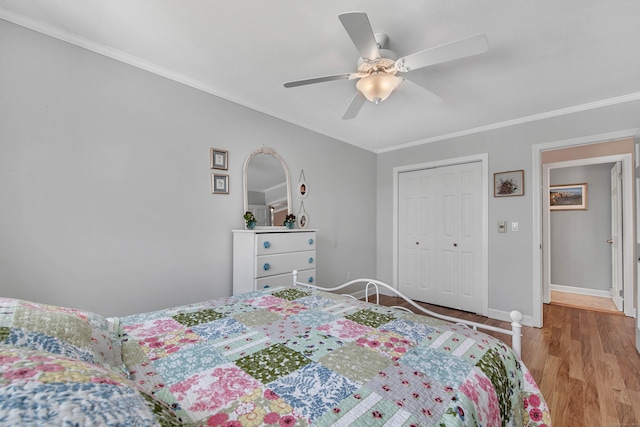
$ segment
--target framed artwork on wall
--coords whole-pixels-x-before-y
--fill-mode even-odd
[[[306,198],[308,194],[309,190],[309,188],[304,176],[304,172],[302,169],[301,172],[297,188],[298,194],[298,196],[302,199]]]
[[[215,169],[228,170],[228,151],[218,149],[214,148],[210,148],[210,168]]]
[[[509,171],[497,173],[494,173],[494,197],[524,196],[524,170],[515,170],[513,171]]]
[[[212,194],[229,194],[229,176],[227,175],[211,173],[211,185],[212,189],[211,190]]]
[[[550,210],[587,210],[588,194],[588,183],[582,183],[580,184],[556,185],[549,186],[549,204]]]

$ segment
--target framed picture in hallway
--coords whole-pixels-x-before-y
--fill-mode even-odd
[[[510,171],[494,173],[494,197],[523,196],[524,194],[524,170],[516,170]]]
[[[588,194],[588,183],[582,183],[580,184],[556,185],[550,186],[550,195],[549,204],[550,210],[587,210]]]

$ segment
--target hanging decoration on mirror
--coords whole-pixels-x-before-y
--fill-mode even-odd
[[[307,215],[304,209],[304,205],[302,200],[301,202],[300,209],[299,213],[297,217],[297,222],[298,228],[303,229],[307,228],[309,220]]]
[[[304,175],[304,171],[302,169],[301,172],[297,188],[299,197],[303,199],[308,195],[309,189],[308,185],[306,182]]]

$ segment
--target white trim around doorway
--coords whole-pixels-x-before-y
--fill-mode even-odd
[[[543,205],[542,196],[544,192],[543,175],[541,160],[541,153],[548,150],[596,143],[628,138],[635,138],[638,134],[638,129],[631,129],[621,131],[572,139],[536,144],[532,146],[532,182],[535,186],[532,196],[533,216],[533,279],[532,283],[533,295],[533,325],[541,328],[543,324],[542,311],[542,306],[545,301],[545,290],[543,286],[543,245],[546,241],[543,237],[542,225],[543,215],[542,209]],[[634,284],[633,278],[635,239],[626,238],[623,244],[624,260],[623,280],[625,292],[625,301],[632,301]],[[633,186],[631,169],[634,166],[630,155],[623,155],[623,200],[633,200]],[[633,230],[633,203],[623,203],[623,227],[627,230]],[[628,312],[625,308],[625,315],[635,317],[635,311],[632,304],[627,303],[624,307],[631,306]]]

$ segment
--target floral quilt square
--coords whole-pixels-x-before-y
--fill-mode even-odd
[[[276,380],[281,377],[293,372],[310,363],[312,361],[299,353],[281,344],[274,344],[274,345],[235,361],[235,364],[254,378],[265,384]]]
[[[293,412],[293,408],[275,393],[268,389],[257,388],[251,393],[247,395],[241,396],[239,400],[232,403],[216,414],[210,417],[206,421],[206,426],[236,426],[238,422],[243,426],[273,425],[287,427],[295,427],[308,425],[305,419],[298,416]]]
[[[313,327],[296,322],[290,318],[277,319],[279,320],[260,326],[252,328],[263,333],[274,341],[283,342],[293,337],[308,333]]]
[[[91,330],[86,321],[78,316],[61,316],[57,314],[56,309],[61,311],[70,309],[59,308],[50,306],[46,307],[33,306],[26,303],[16,307],[13,322],[14,328],[24,328],[29,331],[45,335],[43,336],[57,337],[58,339],[79,347],[92,347]]]
[[[168,385],[174,384],[182,381],[191,376],[196,374],[201,371],[212,368],[229,362],[209,343],[198,343],[162,358],[154,361],[153,364],[156,370],[164,379]]]
[[[307,310],[295,315],[289,317],[290,320],[295,321],[302,324],[314,327],[329,323],[333,321],[338,317],[334,314],[328,313],[323,311],[313,310]]]
[[[257,310],[256,308],[250,305],[246,304],[242,302],[236,302],[216,307],[216,311],[222,314],[227,317],[233,317],[238,314],[250,312]]]
[[[405,409],[419,417],[421,425],[434,425],[446,410],[448,403],[456,393],[452,387],[444,385],[421,372],[410,367],[399,364],[395,364],[381,371],[366,384],[367,388],[382,396],[397,406]]]
[[[339,373],[345,377],[361,384],[368,381],[388,366],[393,363],[391,359],[382,355],[379,353],[359,346],[353,343],[348,344],[348,345],[341,347],[319,359],[319,363],[328,368]]]
[[[154,311],[156,312],[151,312],[135,314],[120,318],[122,325],[137,325],[149,323],[155,320],[160,319],[166,319],[168,316],[167,311]]]
[[[424,315],[414,314],[408,314],[402,318],[417,323],[421,323],[431,327],[436,328],[439,326],[448,325],[449,323],[443,320],[436,318]]]
[[[51,353],[60,354],[71,358],[88,362],[95,363],[95,355],[93,349],[85,347],[79,347],[52,336],[36,332],[32,332],[22,328],[5,328],[8,333],[4,338],[0,336],[0,343],[6,340],[7,344],[35,349],[41,349]]]
[[[293,315],[295,315],[299,313],[307,310],[307,307],[303,305],[296,302],[292,302],[284,300],[280,300],[282,301],[277,305],[266,307],[266,309],[270,311],[278,314],[283,317],[287,317]]]
[[[219,319],[224,316],[212,309],[205,309],[197,311],[193,312],[189,312],[179,313],[173,316],[176,321],[188,327],[194,326],[202,324],[211,322]]]
[[[124,331],[131,337],[138,339],[142,338],[153,337],[167,333],[173,333],[171,332],[181,331],[185,329],[184,325],[181,324],[173,319],[164,317],[165,318],[157,318],[141,323],[127,324],[123,326]]]
[[[291,301],[306,297],[310,295],[310,293],[296,289],[283,289],[285,290],[278,291],[273,293],[274,296],[280,298]]]
[[[188,330],[182,330],[172,331],[162,335],[149,337],[137,340],[140,346],[141,346],[148,358],[152,361],[165,357],[170,354],[174,353],[185,347],[190,346],[203,340],[198,335],[187,329]]]
[[[271,293],[269,292],[265,292],[265,290],[257,290],[249,292],[239,295],[230,297],[233,299],[235,299],[239,301],[243,301],[243,302],[250,299],[254,299],[262,296],[266,293]]]
[[[428,372],[431,377],[447,386],[457,388],[472,369],[473,365],[466,361],[450,355],[441,351],[424,346],[418,346],[409,351],[407,354],[400,359],[400,363],[422,372]]]
[[[311,422],[313,422],[356,390],[357,384],[335,372],[314,362],[305,366],[298,370],[267,385],[272,390],[292,406],[297,413],[299,413]]]
[[[312,360],[317,361],[322,357],[346,344],[344,341],[329,335],[323,334],[316,330],[311,330],[308,333],[294,337],[286,341],[285,345],[290,348],[304,355]]]
[[[271,295],[262,295],[255,298],[248,299],[244,300],[245,303],[259,308],[266,308],[276,306],[283,304],[286,300],[281,299]]]
[[[387,314],[377,313],[373,311],[368,309],[363,309],[349,315],[345,316],[345,318],[369,327],[376,328],[380,327],[380,326],[390,322],[396,318]]]
[[[333,301],[329,299],[322,296],[316,295],[312,295],[314,296],[309,296],[301,298],[296,301],[297,303],[301,304],[310,309],[314,309],[326,306],[333,303]]]
[[[401,357],[415,345],[415,342],[411,341],[396,332],[374,330],[366,335],[357,339],[355,343],[360,346],[366,348],[376,351],[390,358],[395,361]]]
[[[475,415],[478,421],[484,425],[500,425],[500,410],[497,396],[493,389],[491,382],[486,376],[479,372],[474,370],[470,374],[460,387],[458,395],[459,399],[467,399],[473,402],[477,411]],[[472,414],[464,414],[469,416]]]
[[[239,314],[233,315],[234,318],[248,327],[252,327],[263,324],[268,323],[281,319],[281,317],[276,314],[264,309],[259,309],[250,312],[246,312]]]
[[[205,340],[211,341],[226,337],[243,332],[247,329],[245,325],[232,318],[222,318],[222,319],[192,327],[191,329],[197,334]]]
[[[339,318],[332,322],[324,325],[318,326],[316,329],[329,335],[332,335],[346,341],[353,341],[369,332],[373,329],[350,320],[349,319]]]
[[[383,329],[389,331],[395,332],[416,343],[420,343],[434,330],[425,324],[417,323],[404,319],[398,319],[386,324]]]
[[[192,420],[198,420],[204,418],[208,415],[217,411],[244,395],[250,394],[254,390],[261,386],[256,380],[234,365],[230,363],[203,371],[171,386],[170,390],[176,398],[182,409],[187,412]]]

